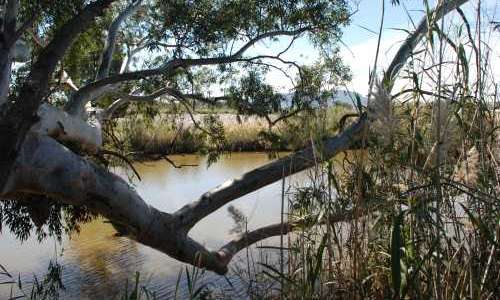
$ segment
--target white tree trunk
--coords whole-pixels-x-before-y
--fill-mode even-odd
[[[100,124],[97,120],[86,121],[77,116],[71,115],[44,102],[40,107],[38,111],[38,115],[40,119],[30,130],[41,135],[47,135],[56,139],[62,142],[69,142],[78,145],[85,150],[92,153],[97,153],[102,146],[102,132]]]
[[[189,230],[200,220],[231,201],[287,176],[315,165],[320,159],[325,160],[350,147],[361,140],[369,122],[365,116],[340,134],[324,142],[322,155],[318,157],[312,146],[287,157],[251,171],[203,195],[200,199],[172,214],[164,213],[147,204],[124,180],[74,153],[50,137],[63,142],[76,142],[92,152],[97,152],[102,144],[101,130],[97,122],[94,126],[79,118],[84,112],[85,103],[115,89],[121,79],[130,80],[161,74],[179,66],[174,62],[164,68],[127,74],[101,84],[91,85],[80,93],[68,107],[69,115],[47,104],[38,106],[48,86],[48,79],[55,69],[57,61],[53,59],[48,67],[41,63],[37,65],[30,78],[42,78],[28,83],[24,92],[27,96],[21,99],[38,101],[24,108],[23,113],[38,112],[40,119],[31,129],[24,139],[16,137],[12,129],[12,124],[32,124],[30,119],[16,121],[17,115],[4,115],[6,126],[2,128],[4,136],[12,135],[5,139],[5,145],[13,144],[21,146],[19,150],[8,149],[0,167],[10,172],[0,178],[0,198],[14,199],[23,194],[33,194],[46,195],[63,203],[87,206],[90,210],[107,217],[119,232],[184,262],[197,265],[222,274],[227,271],[227,265],[236,252],[256,241],[293,229],[293,224],[273,225],[253,231],[230,243],[217,252],[210,251],[188,237]],[[395,76],[427,29],[424,19],[417,30],[402,46],[385,77],[384,82],[390,81]],[[66,38],[69,34],[73,35],[79,32],[75,27],[94,15],[90,8],[81,17],[73,20],[56,42],[50,46],[42,60],[49,60],[54,52],[62,57],[64,49],[59,49],[61,44],[67,49],[73,38]],[[205,65],[226,63],[239,57],[182,60],[186,66],[201,64]],[[446,6],[438,8],[437,19],[467,0],[445,1]],[[92,4],[102,9],[113,0],[103,0]],[[22,130],[29,129],[27,125]]]
[[[147,204],[128,183],[116,175],[112,174],[75,154],[49,137],[29,133],[24,141],[3,191],[0,191],[0,198],[14,199],[23,194],[31,194],[46,195],[63,203],[75,205],[84,205],[92,211],[100,214],[109,219],[119,233],[158,250],[186,263],[195,264],[221,274],[227,272],[227,266],[220,261],[216,252],[210,252],[201,245],[187,236],[187,231],[172,215],[162,212]]]

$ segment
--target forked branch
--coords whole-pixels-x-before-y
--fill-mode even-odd
[[[105,44],[104,50],[102,54],[101,61],[96,78],[96,80],[102,79],[108,76],[110,71],[111,64],[115,50],[118,32],[121,26],[127,17],[133,14],[139,7],[142,1],[143,0],[135,0],[127,6],[116,18],[111,24],[109,28],[108,33]]]
[[[221,274],[227,273],[227,266],[232,257],[243,248],[271,236],[286,233],[301,226],[310,226],[317,223],[306,220],[293,223],[272,225],[249,232],[227,244],[218,251],[210,251],[189,237],[188,232],[199,221],[231,201],[293,174],[314,166],[319,162],[330,159],[340,152],[351,148],[363,138],[363,133],[371,123],[365,113],[354,123],[336,136],[326,139],[319,149],[311,146],[235,178],[204,194],[197,200],[172,214],[163,213],[148,204],[123,180],[70,151],[50,137],[30,133],[22,144],[25,134],[35,121],[24,119],[32,117],[38,108],[56,64],[77,33],[83,29],[81,24],[72,24],[79,28],[66,28],[43,50],[39,60],[34,66],[28,82],[21,92],[26,97],[13,112],[15,117],[20,117],[21,122],[2,114],[0,120],[0,145],[11,145],[9,149],[0,148],[0,172],[9,175],[0,178],[0,198],[14,199],[21,194],[44,194],[65,203],[87,206],[91,210],[107,217],[119,232],[184,262],[198,265]],[[108,77],[82,88],[80,92],[93,92],[117,82],[149,76],[199,64],[218,64],[236,61],[242,57],[230,57],[198,59],[181,59],[172,61],[162,68],[129,73]],[[389,68],[384,80],[393,80],[428,28],[423,22],[401,47]],[[435,21],[467,0],[444,1],[445,3],[435,11]],[[88,23],[113,0],[104,0],[91,3],[96,12],[85,15],[84,22]],[[329,222],[341,221],[355,216],[347,210],[328,217]],[[11,130],[27,125],[26,132],[12,134]],[[234,55],[241,55],[246,49],[241,52],[237,51]],[[59,36],[66,33],[72,37]],[[8,163],[5,159],[14,160]],[[14,126],[10,124],[23,124]]]
[[[175,71],[181,68],[185,69],[196,66],[203,66],[229,64],[249,60],[242,56],[247,50],[258,42],[264,39],[280,36],[295,36],[312,29],[309,26],[295,30],[282,30],[272,31],[259,35],[245,43],[239,50],[232,54],[225,56],[202,58],[179,58],[173,59],[167,62],[161,67],[136,71],[113,75],[93,82],[81,88],[72,98],[68,103],[65,108],[70,114],[81,115],[83,111],[84,107],[87,102],[103,95],[103,91],[109,90],[108,86],[120,83],[130,81],[143,79],[154,76],[163,75],[167,77],[171,76]]]

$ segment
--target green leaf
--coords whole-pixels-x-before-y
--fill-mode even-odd
[[[296,286],[297,286],[297,283],[292,280],[284,274],[272,266],[264,263],[257,263],[260,265],[268,269],[277,275],[274,275],[269,272],[265,270],[263,270],[263,273],[268,276],[274,280],[278,281],[282,281],[279,279],[283,279]]]
[[[317,250],[316,257],[316,264],[313,275],[310,279],[311,281],[312,286],[314,286],[315,280],[319,277],[323,259],[323,252],[326,247],[327,237],[326,233],[323,237],[321,242]]]
[[[464,86],[467,86],[467,84],[469,77],[469,66],[468,62],[464,48],[462,44],[461,43],[458,47],[458,57],[462,66],[462,69],[464,77],[464,82],[465,80]]]
[[[401,259],[401,248],[404,244],[403,239],[401,232],[401,228],[403,219],[403,214],[402,212],[393,218],[391,241],[391,263],[392,283],[395,295],[400,295],[402,279],[401,272],[402,274]]]
[[[180,291],[180,282],[182,275],[183,272],[182,267],[179,271],[176,282],[175,288],[174,299],[177,299],[178,292]]]

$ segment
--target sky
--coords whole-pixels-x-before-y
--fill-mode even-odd
[[[342,45],[340,47],[340,54],[344,62],[351,68],[352,80],[348,85],[349,89],[366,95],[368,90],[368,76],[370,68],[373,67],[378,40],[377,33],[380,27],[382,0],[358,0],[359,4],[350,25],[343,29]],[[385,0],[385,12],[378,66],[378,71],[389,65],[392,57],[398,49],[400,44],[407,36],[405,32],[397,29],[405,29],[412,30],[414,26],[411,20],[416,24],[424,15],[424,6],[422,0],[403,0],[401,6],[393,6],[390,0]],[[310,44],[306,39],[301,39],[291,48],[287,58],[300,61],[313,62],[317,57]],[[500,0],[481,0],[482,11],[486,14],[485,20],[500,20]],[[500,31],[495,31],[488,36],[493,51],[492,60],[500,65]],[[271,72],[267,78],[277,89],[282,90],[290,87],[289,81],[277,72]],[[461,7],[471,19],[477,6],[478,0],[473,0]],[[288,44],[288,40],[284,39],[279,42],[280,46],[285,48]],[[254,50],[259,52],[259,48],[268,46],[264,43],[259,45]],[[435,1],[429,0],[429,4],[434,7]],[[453,18],[456,13],[452,13],[447,18]],[[496,78],[500,78],[500,69],[497,74]]]
[[[353,80],[349,86],[355,91],[362,93],[368,90],[368,76],[370,68],[374,66],[375,55],[378,39],[376,34],[364,28],[377,32],[380,25],[381,13],[381,1],[373,0],[362,0],[359,5],[358,13],[353,16],[352,24],[343,32],[344,42],[347,46],[342,49],[341,54],[345,62],[350,66],[353,73]],[[393,6],[389,0],[386,0],[385,6],[384,29],[382,33],[380,52],[378,63],[379,69],[388,66],[392,58],[399,48],[400,44],[407,37],[406,33],[400,30],[395,30],[402,28],[412,30],[419,21],[424,15],[423,7],[423,1],[419,0],[411,0],[401,1],[402,6]],[[499,12],[500,0],[482,0],[482,7],[487,17],[496,20],[500,20],[498,16]],[[465,13],[473,19],[471,15],[477,7],[477,0],[472,0],[462,7]],[[496,51],[495,56],[500,57],[500,50],[498,42],[500,39],[500,32],[497,33],[491,37],[492,40],[490,44],[494,46]],[[452,18],[456,17],[456,13],[452,13],[446,18]],[[428,1],[432,4],[433,1]]]

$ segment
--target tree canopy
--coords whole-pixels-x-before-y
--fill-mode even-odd
[[[73,112],[81,110],[81,106],[88,101],[96,102],[111,101],[110,91],[132,93],[138,95],[147,94],[167,85],[183,93],[198,94],[205,96],[214,92],[214,84],[224,89],[241,91],[230,95],[243,97],[244,86],[250,79],[241,70],[251,70],[262,75],[273,69],[281,69],[288,73],[293,85],[301,85],[303,91],[309,80],[304,72],[299,71],[303,66],[301,62],[286,60],[286,53],[295,41],[301,38],[309,39],[320,54],[319,63],[322,67],[315,70],[338,80],[348,78],[348,74],[338,58],[337,45],[341,35],[341,27],[349,23],[349,7],[346,1],[128,1],[114,1],[110,8],[77,36],[62,58],[57,73],[65,72],[76,86],[83,90],[71,96],[66,85],[57,88],[67,93],[62,101],[67,103],[68,111]],[[32,63],[38,53],[66,22],[85,6],[85,1],[36,2],[28,1],[20,4],[20,15],[32,22],[23,37],[32,51]],[[97,97],[86,97],[84,93],[116,83],[121,85]],[[255,45],[260,47],[267,42],[269,49],[255,50]],[[22,81],[24,76],[20,73],[15,81]],[[263,89],[256,88],[250,96],[255,98],[255,91]],[[283,49],[275,51],[273,44]],[[51,92],[56,97],[61,95],[55,91]],[[263,85],[260,80],[251,83]]]
[[[339,59],[337,46],[341,36],[341,28],[349,22],[350,7],[347,1],[156,1],[152,0],[42,1],[8,0],[2,6],[2,93],[0,115],[1,142],[6,145],[0,152],[2,177],[0,185],[4,198],[20,200],[2,204],[1,219],[23,240],[35,226],[41,239],[46,233],[60,235],[62,226],[66,225],[66,230],[77,228],[80,221],[88,220],[91,215],[103,211],[68,195],[78,186],[66,186],[51,179],[49,185],[58,189],[65,187],[65,196],[33,182],[24,189],[12,186],[19,166],[16,160],[24,147],[32,142],[33,153],[50,149],[50,155],[66,161],[63,173],[72,172],[70,160],[87,168],[90,177],[101,176],[110,178],[93,179],[86,196],[103,203],[99,188],[106,180],[112,187],[117,179],[98,166],[110,145],[103,144],[102,126],[114,118],[116,109],[130,102],[149,102],[160,99],[182,103],[188,111],[191,100],[212,104],[221,100],[237,109],[238,113],[266,116],[271,126],[290,115],[318,104],[333,92],[338,83],[349,78],[348,70]],[[307,39],[316,50],[317,61],[309,66],[287,58],[287,53],[299,39]],[[168,253],[185,261],[192,262],[194,252],[206,251],[184,237],[169,247]],[[291,83],[285,93],[294,95],[290,105],[283,106],[283,92],[266,83],[265,76],[270,72],[278,72]],[[60,155],[54,140],[78,155],[70,159]],[[217,118],[209,118],[206,128],[208,134],[217,135]],[[113,219],[113,225],[125,234],[130,235],[130,226]],[[87,181],[84,170],[64,175]],[[49,178],[57,175],[53,165],[43,167]],[[66,211],[66,222],[60,222],[60,201]],[[190,244],[186,253],[177,253],[182,247],[177,243]],[[221,264],[212,262],[212,269],[220,270]],[[47,134],[51,139],[37,139]],[[43,230],[43,224],[48,224],[48,232]],[[40,173],[34,180],[41,180]],[[122,193],[130,193],[126,187]]]
[[[50,234],[61,234],[61,208],[67,211],[66,230],[72,230],[96,213],[108,218],[117,232],[178,259],[223,274],[227,272],[228,264],[237,252],[267,237],[284,234],[310,223],[309,217],[299,221],[271,225],[247,232],[214,252],[189,237],[189,232],[200,220],[234,200],[283,178],[314,166],[319,158],[314,144],[226,182],[172,213],[163,212],[151,206],[123,179],[108,170],[105,156],[112,155],[125,159],[122,154],[114,152],[105,137],[107,125],[117,116],[116,111],[132,101],[147,104],[159,99],[181,104],[189,114],[193,102],[214,103],[224,101],[235,108],[239,114],[251,114],[266,118],[270,126],[298,112],[321,105],[349,75],[338,54],[342,26],[349,23],[350,6],[346,1],[303,0],[299,1],[190,1],[118,0],[30,1],[8,0],[2,6],[0,62],[0,196],[3,200],[0,212],[0,225],[4,222],[22,239],[36,224],[41,238],[45,233],[40,229],[47,223]],[[324,161],[343,151],[366,147],[367,130],[382,119],[390,117],[393,83],[408,59],[414,55],[414,49],[429,33],[438,32],[436,22],[467,0],[446,1],[428,13],[408,36],[379,81],[372,75],[370,97],[376,98],[387,114],[375,114],[373,107],[364,108],[359,99],[356,120],[333,136],[323,137],[320,159]],[[287,54],[299,39],[307,39],[318,55],[315,62],[308,64],[290,59]],[[265,80],[268,72],[276,72],[290,81],[289,102],[286,106],[284,93]],[[341,211],[332,215],[329,222],[339,222],[354,218],[357,211],[344,206]],[[215,117],[208,117],[204,130],[217,141],[220,128]],[[369,182],[360,188],[364,194],[368,188]],[[359,211],[371,211],[370,203]],[[438,97],[443,94],[438,84]]]

